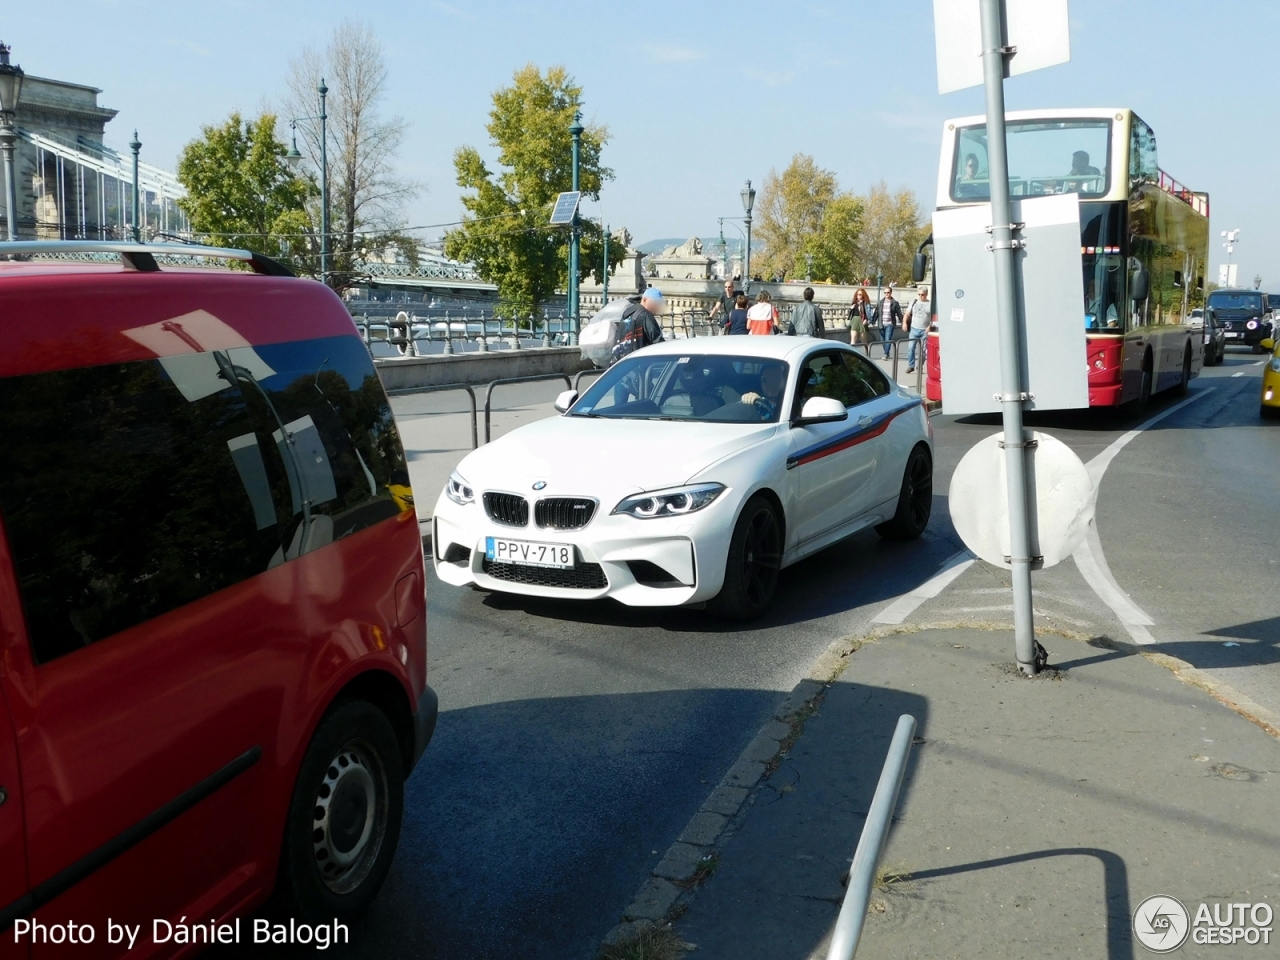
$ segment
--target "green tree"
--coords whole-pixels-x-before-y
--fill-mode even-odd
[[[512,85],[495,92],[486,130],[498,152],[499,171],[491,171],[475,148],[463,145],[454,154],[458,185],[473,192],[462,199],[468,214],[462,226],[446,233],[444,249],[448,257],[474,263],[480,276],[498,286],[500,299],[508,310],[526,314],[568,283],[568,228],[548,226],[549,214],[557,194],[572,188],[570,127],[580,110],[582,90],[561,66],[551,67],[544,74],[531,63],[515,72]],[[584,198],[598,200],[603,181],[613,178],[613,171],[601,165],[601,153],[609,134],[604,126],[587,125],[582,136],[580,185]],[[603,255],[600,225],[583,220],[579,280],[599,268]],[[622,261],[624,253],[617,244],[610,246],[610,267]]]
[[[812,277],[836,283],[853,283],[860,279],[857,269],[863,221],[863,200],[852,193],[841,193],[825,206],[818,231],[810,236],[802,245],[800,263],[808,270],[808,258],[812,257]]]
[[[861,240],[859,247],[859,260],[865,274],[873,278],[879,273],[883,273],[885,280],[897,283],[910,282],[913,255],[928,231],[928,223],[922,223],[918,201],[912,191],[904,188],[892,194],[883,181],[873,186],[863,202],[863,216]]]
[[[306,201],[317,189],[309,180],[294,175],[284,163],[285,147],[275,136],[276,117],[265,113],[256,120],[246,122],[237,111],[222,125],[202,127],[202,137],[185,145],[176,173],[188,195],[178,202],[190,219],[192,228],[207,244],[245,248],[298,265],[315,234],[305,210]]]
[[[806,247],[821,233],[826,209],[837,196],[838,186],[834,173],[818,166],[812,156],[797,152],[781,175],[771,169],[763,182],[758,207],[756,233],[762,248],[755,262],[755,271],[764,276],[796,276],[804,274]]]

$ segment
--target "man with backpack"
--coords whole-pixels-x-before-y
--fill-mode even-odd
[[[616,362],[644,347],[664,340],[664,334],[656,318],[662,313],[665,303],[661,293],[656,287],[648,287],[641,296],[639,302],[629,304],[618,321],[615,342],[612,351],[612,362]]]

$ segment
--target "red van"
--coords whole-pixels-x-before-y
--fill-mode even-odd
[[[398,842],[405,779],[432,736],[438,707],[427,680],[424,560],[401,441],[370,357],[342,303],[330,289],[249,252],[178,247],[179,254],[244,260],[254,272],[199,266],[159,267],[156,246],[56,243],[0,243],[0,254],[114,254],[117,262],[32,259],[0,265],[0,957],[184,956],[210,942],[253,944],[264,922],[236,919],[269,899],[289,937],[343,941],[347,922],[372,901],[387,873]]]

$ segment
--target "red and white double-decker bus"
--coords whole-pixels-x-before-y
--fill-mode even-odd
[[[1075,192],[1080,200],[1081,252],[1081,320],[1086,332],[1090,406],[1114,406],[1134,400],[1143,405],[1154,392],[1184,385],[1199,372],[1202,357],[1201,330],[1188,324],[1192,309],[1203,305],[1209,230],[1209,196],[1185,188],[1159,169],[1154,132],[1131,109],[1089,108],[1009,112],[1006,116],[1010,190],[1013,199]],[[936,206],[943,209],[989,202],[986,117],[978,116],[949,120],[944,124]],[[945,324],[930,334],[927,373],[927,397],[942,401],[946,346]],[[918,274],[924,258],[917,258]]]

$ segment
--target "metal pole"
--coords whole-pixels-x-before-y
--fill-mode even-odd
[[[603,278],[602,307],[608,303],[609,265],[609,243],[610,235],[608,225],[605,224],[603,242],[604,246],[603,263]]]
[[[578,213],[575,209],[571,230],[569,257],[569,273],[567,291],[567,304],[570,322],[569,345],[576,345],[578,341],[579,319],[579,305],[578,301],[579,283],[580,230]],[[572,190],[576,192],[580,190],[580,165],[581,141],[583,130],[580,113],[575,112],[574,121],[570,128],[572,140]]]
[[[321,243],[320,270],[322,282],[328,283],[330,254],[330,237],[327,154],[327,118],[326,101],[328,89],[322,77],[317,89],[320,97],[320,115],[321,195]]]
[[[744,258],[744,274],[743,278],[744,294],[749,294],[751,278],[750,267],[751,243],[751,232],[752,218],[749,212],[745,217],[746,235],[746,244]]]
[[[997,317],[1000,341],[1001,387],[1010,529],[1010,559],[1013,596],[1016,658],[1023,675],[1033,676],[1037,673],[1032,599],[1029,512],[1026,461],[1027,444],[1023,425],[1023,402],[1026,397],[1020,333],[1015,297],[1014,248],[1011,205],[1009,193],[1003,79],[1006,56],[1011,52],[1005,45],[1002,30],[1004,0],[981,0],[981,19],[992,224],[992,247],[995,273]]]
[[[140,223],[139,159],[141,145],[135,128],[132,139],[128,145],[132,153],[132,194],[131,215],[132,221],[131,230],[133,242],[141,242]]]
[[[0,131],[0,147],[3,151],[4,181],[6,202],[7,238],[11,241],[17,241],[17,186],[14,168],[14,152],[16,132],[9,118],[5,116]]]
[[[887,838],[906,766],[916,726],[915,718],[903,714],[899,719],[878,784],[868,811],[861,836],[850,868],[847,888],[827,954],[827,960],[851,960],[856,950],[864,922],[877,867]]]

